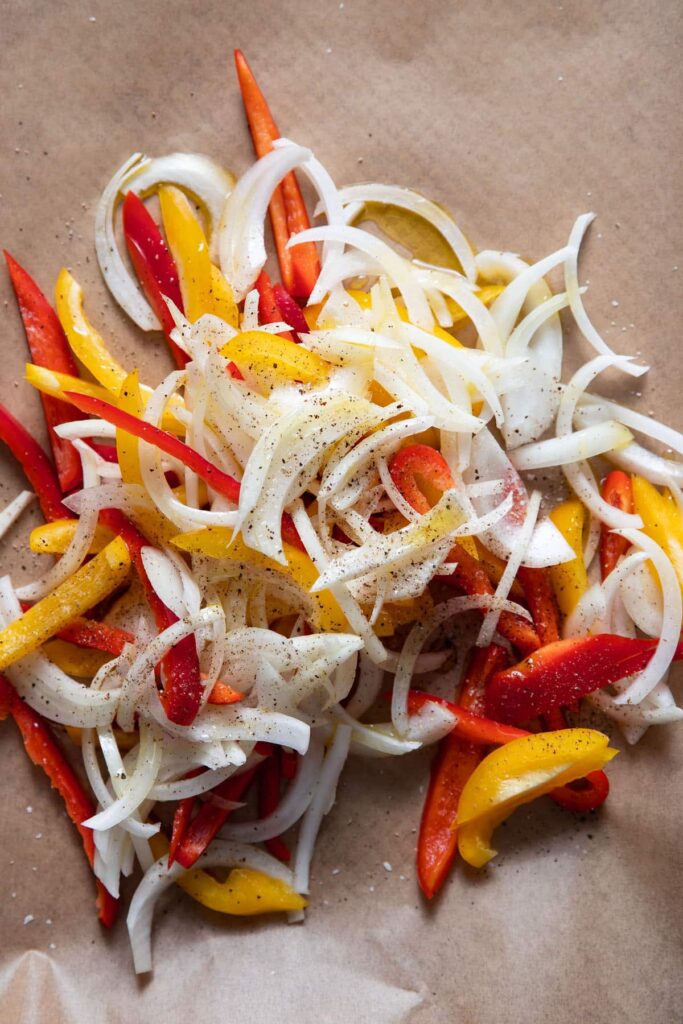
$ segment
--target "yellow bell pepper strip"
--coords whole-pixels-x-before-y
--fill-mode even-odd
[[[550,578],[558,605],[563,615],[567,616],[571,613],[588,586],[588,581],[583,556],[583,531],[586,513],[583,505],[577,500],[569,500],[556,507],[550,514],[551,519],[577,556],[570,561],[549,568]]]
[[[127,374],[109,351],[102,337],[90,322],[84,312],[82,289],[67,269],[63,267],[58,277],[56,287],[56,303],[57,313],[73,353],[95,378],[100,383],[109,391],[117,395]]]
[[[670,560],[683,590],[683,519],[670,493],[661,494],[658,489],[642,477],[634,476],[632,480],[633,501],[635,512],[642,517],[644,532],[662,548]]]
[[[120,751],[127,753],[135,747],[139,742],[139,734],[137,730],[129,733],[125,732],[117,727],[113,727],[113,731]],[[80,748],[82,745],[82,735],[83,731],[81,728],[70,726],[64,726],[65,730],[73,744]]]
[[[619,470],[612,470],[603,482],[601,490],[602,498],[609,504],[627,513],[633,513],[634,509],[633,491],[630,476]],[[604,522],[601,526],[601,534],[599,552],[601,571],[601,576],[604,581],[617,565],[621,557],[627,553],[631,543],[625,538],[611,531]]]
[[[86,678],[94,676],[104,664],[111,660],[111,656],[101,651],[82,649],[61,639],[52,639],[43,645],[42,651],[48,658],[52,662],[65,673],[80,678]]]
[[[304,243],[288,249],[287,244],[291,236],[311,226],[295,173],[291,170],[273,192],[269,206],[271,225],[282,279],[286,289],[293,296],[307,299],[320,273],[320,265],[315,243]],[[244,106],[255,151],[259,158],[271,151],[273,142],[281,136],[267,103],[242,52],[235,49],[234,56],[236,69]]]
[[[404,497],[416,511],[423,514],[430,509],[444,492],[455,485],[449,466],[439,451],[425,445],[413,444],[399,450],[390,460],[389,469],[393,482]],[[458,564],[453,574],[443,577],[445,581],[459,588],[467,594],[494,594],[494,589],[485,571],[479,563],[471,537],[468,542],[456,542],[447,560]],[[499,621],[499,631],[525,653],[535,649],[541,644],[533,627],[522,617],[503,611]]]
[[[475,292],[476,297],[485,305],[488,306],[505,290],[505,285],[485,285]],[[449,296],[444,296],[446,303],[453,318],[454,325],[464,320],[468,319],[468,315],[457,302]]]
[[[81,825],[95,813],[94,803],[71,766],[45,720],[20,698],[5,676],[0,676],[0,720],[11,715],[21,734],[26,752],[32,762],[43,771],[63,799],[67,814],[76,827],[81,837],[85,854],[92,868],[94,864],[95,850],[92,830]],[[118,910],[118,900],[110,895],[100,880],[96,878],[98,918],[104,926],[109,928],[114,924]]]
[[[78,372],[76,364],[57,316],[36,283],[26,271],[5,250],[5,257],[21,315],[32,360],[41,366],[66,372],[76,376]],[[67,404],[46,395],[41,395],[42,404],[51,447],[62,491],[66,493],[82,485],[82,473],[80,457],[70,441],[60,438],[55,432],[55,427],[72,419],[73,415]]]
[[[458,849],[464,860],[474,867],[482,867],[497,854],[490,844],[493,830],[519,806],[602,767],[619,752],[608,746],[609,738],[596,730],[577,728],[537,734],[514,740],[487,755],[474,771],[463,788],[454,825],[458,830]]]
[[[42,554],[63,554],[71,542],[78,525],[78,520],[69,518],[56,520],[34,528],[29,536],[29,547],[32,552]],[[88,553],[93,554],[99,553],[113,538],[112,532],[98,522]]]
[[[235,363],[243,376],[255,378],[258,385],[268,391],[278,386],[296,381],[306,384],[317,384],[324,381],[328,374],[328,364],[320,356],[285,338],[262,331],[255,330],[239,333],[220,349],[220,354]]]
[[[268,569],[291,578],[308,593],[320,575],[308,555],[285,541],[283,546],[287,563],[287,568],[246,546],[240,534],[233,539],[233,530],[225,527],[208,527],[176,536],[172,542],[180,550],[195,554],[202,554],[212,558],[220,558]],[[314,609],[313,627],[319,632],[349,632],[349,626],[342,610],[329,590],[308,594]]]
[[[229,286],[220,271],[211,264],[208,242],[201,225],[187,197],[175,186],[163,186],[158,190],[164,228],[170,249],[178,269],[178,274],[185,312],[189,321],[194,322],[204,314],[215,314],[236,328],[238,321],[238,311]]]
[[[40,445],[3,405],[0,405],[0,439],[8,448],[20,464],[28,481],[39,500],[43,514],[48,521],[68,517],[69,513],[62,501],[62,494],[58,479],[52,464]]]
[[[126,644],[135,642],[135,637],[127,631],[96,620],[81,617],[76,617],[54,634],[62,640],[79,647],[106,653],[113,657],[121,654]],[[33,606],[28,602],[21,602],[23,612],[28,610]]]
[[[20,617],[0,632],[0,671],[36,649],[53,636],[73,619],[81,615],[113,592],[127,576],[131,560],[125,544],[118,536],[89,562],[80,567],[72,576],[56,587],[54,591],[36,603]]]
[[[515,723],[529,721],[537,715],[547,715],[553,708],[567,706],[597,689],[610,685],[645,668],[654,654],[658,640],[631,638],[604,633],[561,640],[535,651],[518,664],[494,675],[486,691],[486,714],[497,721]],[[674,655],[674,661],[683,659],[683,642],[679,642]]]

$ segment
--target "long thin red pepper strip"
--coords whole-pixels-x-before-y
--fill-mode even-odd
[[[258,807],[259,817],[266,817],[275,812],[280,801],[281,762],[278,751],[274,750],[272,756],[265,759],[260,768],[258,775]],[[280,835],[264,841],[267,850],[275,857],[284,862],[288,862],[291,857],[290,851]]]
[[[421,818],[417,854],[417,872],[419,884],[425,896],[430,899],[439,891],[447,876],[457,851],[457,832],[453,827],[462,788],[484,755],[482,747],[464,740],[452,732],[441,741],[437,755],[432,763],[430,783]],[[496,644],[485,648],[475,648],[464,682],[460,703],[465,710],[478,714],[483,701],[484,688],[490,676],[507,662],[507,652]]]
[[[315,243],[305,243],[287,250],[287,243],[292,235],[308,228],[310,223],[304,202],[295,173],[291,170],[274,191],[269,208],[271,222],[282,279],[289,293],[299,298],[308,298],[320,273],[320,265]],[[255,151],[259,158],[271,151],[274,141],[281,136],[264,97],[242,52],[235,49],[234,57],[239,84]]]
[[[609,504],[627,513],[633,513],[634,507],[632,484],[629,476],[620,470],[614,470],[609,473],[602,484],[602,497]],[[629,549],[630,543],[627,539],[612,532],[606,525],[602,523],[599,553],[601,572],[601,576],[603,580],[613,571],[619,560]]]
[[[165,656],[162,661],[164,687],[162,701],[166,714],[170,721],[182,725],[191,724],[199,710],[203,693],[203,684],[201,677],[195,637],[191,634],[174,645]],[[105,509],[100,514],[101,520],[123,539],[127,546],[154,616],[157,627],[161,632],[178,621],[178,616],[162,602],[150,584],[142,560],[142,548],[149,545],[144,537],[123,513],[114,509]]]
[[[291,326],[295,332],[294,340],[298,340],[298,335],[309,333],[310,329],[300,307],[292,297],[281,284],[277,283],[273,286],[274,296],[283,318],[285,322]]]
[[[170,337],[175,325],[165,298],[170,299],[180,311],[184,309],[176,265],[158,227],[142,201],[136,194],[129,190],[122,204],[122,217],[124,236],[128,252],[145,295],[161,323],[170,351],[177,366],[183,369],[190,358]]]
[[[121,654],[126,643],[135,643],[135,637],[131,633],[95,620],[80,617],[73,620],[54,635],[59,638],[83,648],[96,650],[110,654],[115,657]],[[22,610],[26,611],[31,606],[29,602],[22,602]]]
[[[118,463],[118,457],[115,445],[109,445],[96,442],[91,439],[86,439],[86,443],[102,458],[106,461],[112,463]]]
[[[6,250],[4,254],[22,318],[31,359],[35,364],[57,372],[78,376],[78,369],[63,330],[55,312],[34,280]],[[55,427],[74,418],[73,411],[66,402],[41,393],[41,399],[51,447],[62,492],[66,493],[82,485],[82,470],[81,461],[72,443],[59,437],[55,432]]]
[[[193,796],[179,800],[174,815],[168,857],[168,869],[174,862],[177,850],[184,838],[188,828],[197,797]],[[198,767],[190,771],[185,775],[185,779],[193,778],[203,773],[205,769]]]
[[[454,483],[450,468],[439,451],[427,445],[415,444],[399,450],[392,458],[389,464],[389,470],[395,484],[402,494],[417,512],[424,515]],[[458,564],[452,575],[440,577],[445,582],[460,589],[469,595],[493,595],[494,587],[482,565],[456,542],[447,560]],[[505,611],[499,616],[498,631],[513,643],[525,654],[540,647],[539,638],[534,628],[520,616]]]
[[[294,751],[281,748],[280,751],[282,776],[285,780],[290,781],[294,779],[296,775],[298,763],[298,754]]]
[[[64,518],[70,518],[71,514],[63,504],[61,490],[54,467],[40,445],[12,415],[4,406],[0,405],[0,441],[4,442],[20,464],[29,483],[38,497],[45,519],[49,521]]]
[[[191,868],[214,838],[231,813],[230,809],[226,808],[221,801],[239,801],[246,792],[260,767],[260,764],[220,783],[210,794],[191,823],[176,851],[175,859],[185,868]],[[266,744],[257,744],[258,751],[270,757],[271,747]]]
[[[560,626],[559,613],[549,576],[545,568],[537,568],[519,567],[518,578],[522,585],[527,605],[532,616],[535,629],[543,646],[558,641],[560,637]]]
[[[284,321],[285,317],[277,302],[272,284],[268,275],[265,271],[261,271],[255,283],[259,296],[259,320],[261,324],[266,324]],[[284,331],[278,335],[289,340],[294,340],[292,332]]]
[[[0,720],[10,714],[20,731],[26,752],[33,763],[40,767],[63,799],[67,813],[81,835],[84,851],[92,868],[94,862],[95,850],[92,830],[81,824],[95,813],[95,806],[61,749],[48,725],[41,716],[20,698],[7,679],[0,675]],[[116,919],[118,908],[118,900],[111,896],[100,881],[96,878],[98,918],[107,927],[111,927]]]
[[[609,634],[598,634],[584,637],[558,641],[535,652],[513,667],[495,674],[486,692],[486,711],[489,716],[503,722],[527,722],[539,714],[545,714],[554,707],[565,706],[595,690],[609,685],[645,668],[653,655],[658,641],[647,639],[635,639]],[[673,660],[683,659],[683,643],[679,643]]]
[[[461,739],[488,746],[500,745],[529,734],[526,730],[476,714],[457,704],[431,694],[411,689],[408,696],[408,709],[410,714],[415,714],[427,703],[437,703],[451,711],[458,718],[452,732]]]
[[[78,408],[101,418],[153,445],[172,457],[177,459],[200,476],[209,486],[237,505],[239,501],[240,485],[238,481],[212,464],[201,455],[178,438],[166,431],[136,417],[99,398],[71,392],[65,392],[66,397]],[[303,546],[290,516],[286,512],[282,519],[282,535],[284,540],[302,550]],[[63,516],[68,517],[69,513],[65,510]]]

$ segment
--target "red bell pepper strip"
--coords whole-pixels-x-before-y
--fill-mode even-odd
[[[170,299],[182,313],[184,309],[176,265],[158,227],[140,198],[130,190],[125,197],[122,208],[123,231],[127,249],[142,288],[161,324],[174,360],[179,368],[184,368],[190,357],[170,337],[175,325],[165,298]]]
[[[452,826],[457,814],[458,804],[463,787],[483,756],[482,747],[460,738],[454,730],[442,740],[431,768],[430,783],[422,814],[417,849],[417,875],[421,890],[428,899],[432,899],[444,883],[457,851],[457,832]],[[483,700],[483,692],[488,680],[496,669],[507,663],[507,653],[496,644],[486,648],[476,648],[466,675],[461,696],[461,705],[466,711],[476,714]]]
[[[289,294],[299,298],[308,298],[320,273],[320,265],[315,243],[304,243],[288,250],[287,244],[291,236],[311,226],[295,173],[291,170],[274,191],[269,207],[271,223],[283,282]],[[271,151],[273,142],[281,136],[264,97],[242,52],[236,49],[234,55],[239,84],[255,151],[259,159]]]
[[[281,763],[281,769],[282,777],[289,782],[295,778],[298,766],[298,756],[295,751],[282,748],[280,749]]]
[[[546,714],[554,707],[565,706],[599,688],[607,686],[645,668],[655,651],[657,640],[635,639],[609,634],[598,634],[559,641],[537,650],[515,666],[494,675],[487,690],[485,703],[487,715],[499,721],[513,723],[528,721],[540,714]],[[674,656],[675,660],[683,660],[683,643],[679,643]]]
[[[281,764],[278,752],[274,749],[273,756],[269,757],[261,764],[258,776],[258,807],[259,817],[265,817],[275,812],[280,801]],[[284,862],[288,862],[291,857],[290,851],[280,835],[264,841],[265,848],[275,857]]]
[[[212,488],[236,504],[239,502],[240,485],[238,481],[211,463],[201,455],[174,435],[139,418],[99,398],[67,391],[65,396],[78,408],[101,418],[152,445],[181,462],[196,473]],[[282,533],[284,540],[303,550],[302,544],[290,516],[285,513],[282,520]],[[67,518],[70,514],[65,510],[62,515]]]
[[[389,470],[393,481],[403,496],[418,513],[424,514],[436,503],[444,492],[454,486],[452,474],[446,461],[436,449],[424,444],[414,444],[400,450],[390,459]],[[451,575],[440,577],[445,582],[457,587],[468,595],[493,595],[494,588],[483,566],[457,542],[448,557],[448,562],[457,562],[457,567]],[[525,654],[540,647],[539,638],[533,626],[520,616],[505,611],[499,616],[498,631],[513,643]]]
[[[86,442],[101,458],[110,463],[118,463],[118,457],[115,445],[112,445],[99,443],[90,439],[86,439]]]
[[[174,814],[168,857],[168,869],[173,865],[178,847],[183,840],[188,828],[197,798],[196,796],[190,796],[179,801]],[[185,775],[185,779],[193,778],[203,773],[205,769],[198,767],[190,771]]]
[[[609,472],[602,485],[602,497],[609,504],[627,513],[633,513],[634,509],[633,491],[630,477],[619,469]],[[606,525],[602,523],[599,554],[602,580],[606,578],[616,566],[620,558],[625,555],[630,545],[627,539],[612,532]]]
[[[261,324],[266,324],[280,322],[285,320],[284,315],[277,302],[272,284],[268,275],[265,271],[261,271],[255,283],[255,287],[259,294],[259,319]],[[283,331],[278,335],[289,340],[294,340],[292,333],[288,331]]]
[[[224,801],[239,801],[246,792],[260,767],[260,763],[236,776],[229,778],[214,788],[189,826],[182,840],[175,850],[175,859],[185,868],[191,868],[207,848],[230,815],[231,809],[224,807]],[[269,756],[272,748],[266,744],[257,744],[258,751]]]
[[[597,770],[589,773],[583,778],[552,791],[549,795],[558,805],[568,810],[579,813],[585,813],[596,810],[605,802],[609,793],[609,778],[603,770]]]
[[[31,277],[9,253],[4,251],[5,258],[23,322],[31,358],[35,364],[57,372],[78,376],[78,369],[62,327],[54,311],[36,283]],[[70,441],[60,438],[55,432],[55,426],[74,419],[74,413],[65,401],[40,393],[51,446],[62,492],[66,493],[81,486],[82,480],[82,465],[77,452]]]
[[[273,286],[274,296],[283,318],[285,322],[289,324],[295,332],[294,340],[297,340],[298,335],[309,333],[310,329],[300,307],[292,297],[281,284],[277,283]]]
[[[169,721],[182,725],[190,725],[199,711],[203,690],[196,644],[194,635],[188,635],[171,648],[162,660],[164,690],[162,696],[162,702]],[[152,587],[143,565],[141,551],[148,544],[144,537],[123,513],[115,509],[105,509],[100,514],[102,521],[125,541],[144,589],[158,629],[162,631],[178,621],[178,616],[162,602]]]
[[[0,441],[4,442],[21,465],[27,480],[38,497],[45,519],[49,521],[64,518],[70,518],[70,513],[62,503],[62,492],[52,464],[40,445],[12,415],[4,406],[0,405]]]
[[[26,752],[33,763],[42,769],[64,801],[66,811],[81,836],[85,853],[92,868],[94,863],[95,849],[92,830],[81,824],[95,813],[95,806],[61,749],[50,728],[40,715],[22,700],[5,677],[0,675],[0,720],[11,715],[21,734]],[[114,924],[118,910],[118,900],[112,897],[100,881],[96,878],[98,919],[108,928]]]
[[[527,604],[532,617],[535,629],[542,646],[558,641],[560,637],[560,627],[559,614],[552,586],[546,568],[537,568],[519,567],[518,578],[523,588]]]
[[[97,650],[116,657],[121,654],[126,643],[135,643],[135,637],[127,631],[92,619],[80,617],[74,619],[55,634],[59,638],[82,648]],[[26,611],[32,605],[28,602],[22,602],[22,610]]]
[[[452,732],[462,739],[486,746],[501,745],[528,734],[528,730],[524,730],[508,724],[478,715],[462,706],[431,694],[415,690],[409,690],[408,709],[410,714],[415,714],[427,703],[437,703],[451,711],[458,718]]]

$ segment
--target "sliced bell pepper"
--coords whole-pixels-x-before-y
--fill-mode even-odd
[[[454,714],[457,720],[451,732],[464,740],[487,746],[505,744],[515,739],[528,735],[528,731],[475,713],[457,704],[431,694],[415,690],[409,690],[408,707],[410,715],[415,714],[428,703],[436,703],[446,708]]]
[[[68,518],[70,514],[62,502],[62,494],[58,479],[52,464],[40,445],[4,406],[0,404],[0,441],[4,442],[20,464],[28,481],[39,500],[44,517],[48,520]]]
[[[295,341],[299,334],[305,334],[311,332],[302,310],[297,303],[281,284],[277,283],[273,287],[273,291],[276,302],[283,316],[284,321],[290,325],[295,333]]]
[[[126,578],[131,562],[126,545],[118,536],[90,561],[82,566],[71,576],[0,632],[0,671],[36,649],[70,622],[98,603],[115,590]]]
[[[187,832],[197,798],[193,796],[179,800],[173,818],[171,837],[168,852],[168,867],[170,868],[174,862],[177,849]],[[203,773],[205,769],[199,767],[189,771],[184,778],[188,779],[196,777]]]
[[[327,378],[328,370],[326,362],[318,355],[285,338],[262,331],[246,331],[236,335],[220,349],[221,355],[235,363],[243,376],[254,377],[258,385],[268,391],[283,384],[298,382],[306,384],[319,384]]]
[[[240,702],[244,699],[244,694],[236,690],[229,685],[221,681],[216,681],[213,686],[208,698],[208,702],[215,705],[228,705]]]
[[[21,315],[32,360],[38,365],[77,376],[78,369],[57,316],[36,283],[6,250],[5,257]],[[56,435],[54,428],[60,424],[72,420],[74,415],[68,404],[46,395],[40,395],[61,490],[66,493],[81,486],[82,480],[81,461],[71,442]]]
[[[575,553],[576,557],[569,561],[549,568],[549,574],[559,609],[565,617],[571,613],[588,586],[588,581],[583,556],[583,532],[586,512],[584,507],[579,500],[569,500],[556,507],[550,514],[551,519]]]
[[[440,452],[426,445],[414,444],[399,450],[389,461],[389,470],[393,481],[403,496],[416,511],[423,514],[433,507],[445,491],[453,487],[454,483],[450,468]],[[452,575],[440,577],[445,581],[471,595],[493,595],[494,589],[484,568],[479,564],[476,547],[472,538],[465,538],[460,542],[455,544],[447,560],[458,564]],[[520,616],[503,611],[498,622],[499,632],[526,653],[537,648],[540,642],[534,628]]]
[[[58,519],[34,528],[29,536],[29,547],[32,552],[44,554],[63,554],[71,542],[78,525],[78,520],[71,518]],[[95,554],[102,550],[113,538],[112,532],[102,525],[98,523],[88,554]]]
[[[237,867],[232,869],[226,880],[221,882],[202,870],[191,871],[177,880],[177,884],[195,900],[211,910],[237,916],[254,916],[268,913],[285,912],[304,909],[308,904],[307,899],[294,891],[287,883],[251,868]]]
[[[83,678],[93,677],[102,666],[111,660],[110,656],[101,651],[84,649],[58,638],[50,640],[43,645],[42,650],[49,660],[64,672],[72,676]]]
[[[320,272],[320,264],[315,243],[304,243],[288,249],[287,244],[291,236],[311,226],[295,173],[291,170],[273,192],[269,208],[271,223],[282,279],[286,289],[294,297],[308,299]],[[281,136],[264,97],[242,52],[236,49],[234,55],[239,84],[255,151],[259,158],[271,151],[273,142]]]
[[[452,827],[463,787],[483,756],[481,746],[463,740],[453,731],[441,741],[438,752],[432,763],[430,783],[421,818],[417,852],[417,874],[421,890],[428,899],[433,898],[445,881],[457,851],[457,833]],[[496,644],[485,648],[476,648],[466,675],[461,696],[461,706],[477,715],[483,702],[483,690],[492,673],[507,663],[507,653]]]
[[[553,588],[547,570],[543,568],[532,568],[521,566],[518,572],[518,578],[522,585],[527,605],[532,616],[535,628],[542,645],[553,643],[560,639],[560,627],[559,614]]]
[[[109,351],[102,337],[87,318],[83,308],[83,290],[67,269],[63,267],[58,277],[56,287],[56,303],[57,313],[73,353],[95,378],[100,383],[109,391],[117,395],[127,374]]]
[[[642,518],[644,532],[662,548],[670,559],[683,591],[683,519],[670,493],[661,494],[655,487],[642,477],[634,476],[632,482],[634,509]]]
[[[55,634],[59,638],[83,648],[100,651],[116,657],[122,653],[126,644],[135,642],[135,637],[127,631],[107,624],[86,618],[76,617]]]
[[[61,749],[50,728],[43,718],[21,699],[6,678],[0,675],[0,720],[10,714],[20,731],[26,751],[31,761],[43,771],[63,799],[66,811],[81,836],[85,853],[92,868],[94,863],[95,851],[92,830],[81,824],[95,814],[95,806]],[[96,878],[98,918],[108,928],[114,924],[118,910],[118,900],[111,896],[102,883]]]
[[[225,807],[225,801],[239,801],[251,784],[259,768],[258,764],[238,775],[227,779],[212,791],[187,829],[175,852],[175,858],[184,868],[191,868],[211,842],[230,815],[231,810]],[[265,744],[259,744],[258,750],[270,757],[271,748]]]
[[[458,848],[462,858],[475,867],[483,867],[497,852],[489,845],[494,829],[519,806],[602,767],[616,755],[617,751],[608,746],[608,737],[594,730],[578,728],[531,735],[514,741],[488,754],[466,782],[460,799],[455,825],[458,830]]]
[[[272,756],[268,757],[262,762],[258,775],[258,809],[259,817],[266,817],[275,812],[280,801],[281,764],[278,751],[274,748]],[[264,844],[269,852],[278,859],[287,863],[291,857],[290,849],[279,835],[266,840]]]
[[[602,497],[607,503],[627,513],[632,514],[634,510],[634,501],[631,480],[627,474],[619,470],[609,472],[602,485]],[[614,533],[603,523],[601,527],[601,532],[599,553],[601,570],[601,575],[603,580],[613,571],[620,559],[628,550],[630,543],[627,539]]]
[[[284,321],[284,315],[277,302],[272,284],[267,273],[263,269],[257,278],[254,286],[257,290],[259,295],[259,320],[261,324],[275,323]],[[292,332],[282,331],[279,336],[290,340],[294,340]]]
[[[141,286],[161,324],[172,356],[178,367],[183,370],[190,357],[170,338],[175,326],[173,318],[165,299],[170,299],[183,314],[184,308],[176,266],[159,229],[142,200],[134,192],[128,191],[122,205],[122,221],[126,246]]]
[[[190,725],[199,711],[203,690],[195,636],[190,634],[174,645],[162,659],[162,672],[164,687],[162,701],[167,717],[177,725]],[[147,544],[147,540],[122,512],[115,509],[106,509],[101,512],[101,520],[119,536],[133,562],[158,628],[161,632],[178,621],[178,616],[164,604],[152,587],[142,562],[142,550]]]
[[[494,675],[487,689],[485,706],[487,715],[499,721],[513,723],[529,721],[537,715],[547,714],[552,708],[568,705],[597,689],[610,685],[645,668],[652,657],[658,641],[647,639],[634,639],[611,634],[598,634],[558,641],[534,652],[518,664]],[[675,660],[683,659],[683,643],[679,643],[674,656]]]
[[[191,323],[204,314],[215,314],[236,328],[238,321],[238,311],[229,287],[220,273],[211,263],[208,243],[200,223],[187,197],[175,186],[163,186],[158,190],[164,229],[178,272],[185,313]]]

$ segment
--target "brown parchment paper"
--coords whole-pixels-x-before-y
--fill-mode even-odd
[[[680,349],[680,6],[673,0],[480,2],[181,0],[3,1],[0,5],[1,180],[0,239],[51,294],[60,265],[69,264],[84,287],[88,312],[127,366],[138,362],[152,382],[169,366],[160,340],[138,335],[112,305],[94,261],[93,220],[96,200],[113,171],[131,152],[203,151],[241,172],[252,159],[230,58],[234,45],[246,49],[284,133],[312,147],[340,184],[369,179],[413,185],[450,206],[474,243],[537,258],[563,245],[577,213],[597,210],[580,275],[591,282],[588,305],[597,325],[622,352],[641,352],[654,367],[645,381],[612,384],[614,391],[682,427]],[[625,748],[610,768],[614,791],[599,818],[580,821],[546,802],[518,811],[497,837],[501,854],[483,874],[458,869],[435,905],[427,908],[418,895],[412,862],[428,759],[353,763],[344,776],[336,806],[323,826],[314,863],[311,906],[305,926],[221,919],[173,892],[156,916],[153,978],[139,983],[134,977],[124,924],[105,936],[94,919],[92,882],[74,831],[41,774],[28,764],[11,722],[0,727],[2,822],[0,849],[0,1019],[3,1023],[163,1021],[335,1024],[438,1024],[672,1022],[683,1017],[681,917],[682,733],[671,727],[651,731],[635,751]],[[2,400],[30,426],[40,430],[39,401],[22,381],[25,343],[4,271],[1,275]],[[33,511],[5,538],[0,557],[21,581],[34,570],[24,546]],[[1,452],[2,502],[17,493],[22,478]],[[579,341],[568,331],[567,351]]]

